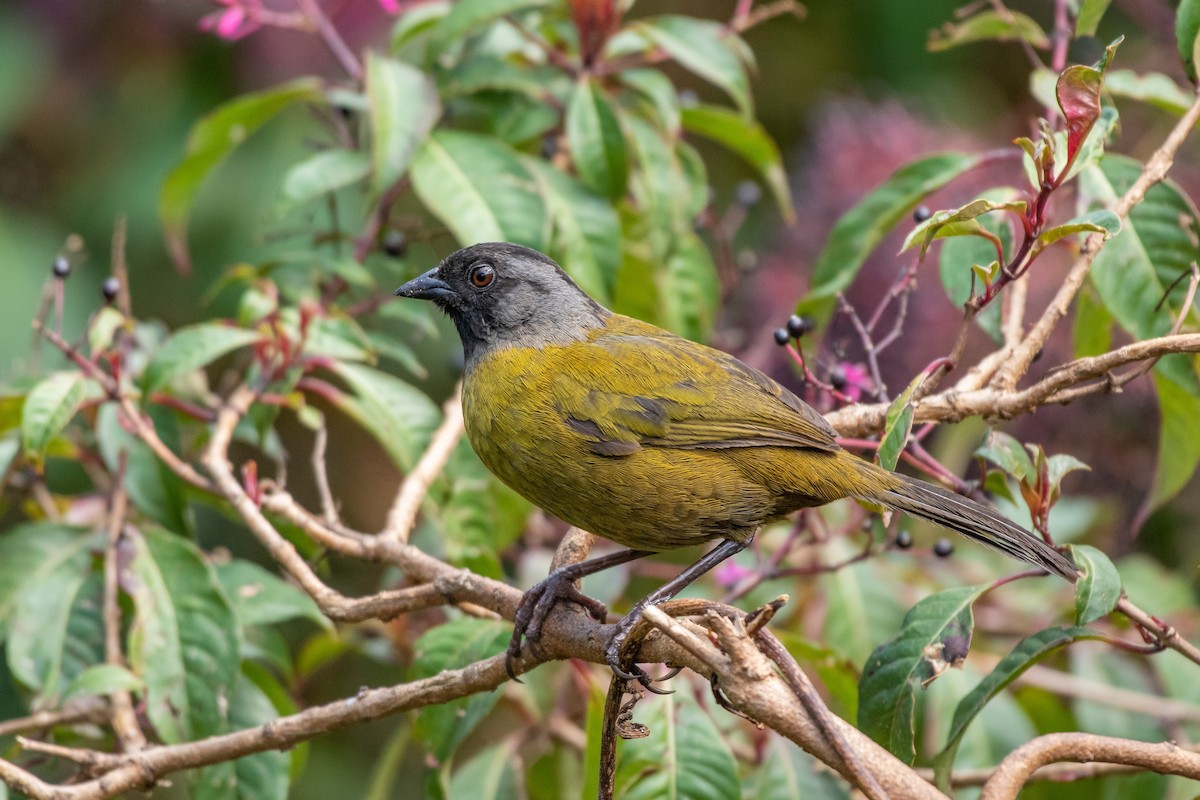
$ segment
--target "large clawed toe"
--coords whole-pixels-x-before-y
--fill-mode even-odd
[[[519,682],[515,674],[514,663],[521,656],[523,642],[534,644],[540,640],[543,626],[557,601],[568,600],[581,605],[591,617],[602,622],[607,619],[607,607],[599,601],[584,594],[574,585],[575,577],[567,574],[554,573],[528,590],[521,598],[514,619],[514,629],[506,654],[506,670],[510,678]]]

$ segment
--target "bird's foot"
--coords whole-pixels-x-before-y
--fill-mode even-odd
[[[616,676],[626,681],[637,681],[647,690],[656,694],[672,694],[672,690],[661,689],[654,686],[655,680],[647,672],[635,663],[637,654],[641,645],[641,638],[630,640],[630,634],[641,620],[643,607],[639,602],[616,626],[616,630],[606,646],[605,653],[606,661]],[[679,669],[673,669],[660,680],[667,680],[679,673]]]
[[[560,599],[572,601],[583,607],[593,619],[603,623],[607,618],[607,607],[601,602],[582,593],[575,585],[576,577],[560,572],[554,573],[525,592],[518,605],[514,623],[514,629],[506,654],[506,670],[510,678],[519,682],[514,670],[514,662],[521,655],[523,641],[528,641],[532,648],[540,639],[543,625],[554,605]]]

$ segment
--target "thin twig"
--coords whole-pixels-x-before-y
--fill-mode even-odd
[[[379,534],[381,538],[407,542],[422,501],[436,477],[440,474],[464,430],[460,384],[443,406],[444,418],[424,453],[402,484],[388,516],[384,530]]]
[[[107,535],[103,571],[103,608],[105,663],[124,668],[126,664],[121,648],[121,614],[118,595],[119,587],[119,547],[127,511],[128,496],[125,486],[125,478],[128,459],[127,451],[123,449],[119,452],[117,472],[114,479],[107,525]],[[138,724],[131,693],[124,689],[111,692],[112,716],[112,728],[124,752],[133,752],[145,747],[146,739]]]

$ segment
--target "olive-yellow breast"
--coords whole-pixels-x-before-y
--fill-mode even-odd
[[[396,294],[432,300],[449,313],[462,339],[466,358],[463,404],[467,433],[482,461],[501,479],[528,499],[571,524],[638,550],[661,551],[719,538],[747,542],[762,523],[800,508],[848,497],[866,499],[928,519],[1073,581],[1075,567],[1063,554],[986,506],[930,484],[887,471],[841,450],[831,428],[817,412],[769,377],[725,353],[673,335],[655,326],[608,311],[582,292],[553,261],[534,250],[506,243],[485,243],[455,252],[433,270],[402,286]]]

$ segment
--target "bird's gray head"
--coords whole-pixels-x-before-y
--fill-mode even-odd
[[[541,346],[586,338],[587,331],[603,324],[610,312],[583,292],[553,260],[533,249],[510,243],[481,243],[459,250],[443,260],[439,266],[401,286],[395,295],[431,300],[450,315],[461,337],[468,365],[492,348],[514,346]]]

